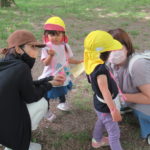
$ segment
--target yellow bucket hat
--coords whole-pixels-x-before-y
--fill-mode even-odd
[[[56,17],[51,17],[45,22],[44,26],[44,30],[52,30],[61,31],[65,31],[65,24],[63,20],[59,17],[55,16]]]
[[[88,34],[84,41],[84,65],[86,74],[91,74],[97,65],[102,64],[105,62],[99,58],[101,52],[102,53],[108,51],[118,50],[122,49],[122,46],[120,42],[114,39],[113,38],[110,34],[105,31],[98,30],[94,31],[93,31]]]

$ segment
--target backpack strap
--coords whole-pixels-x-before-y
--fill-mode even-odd
[[[123,93],[116,80],[112,72],[108,70],[111,77],[112,77],[116,84],[119,92],[119,94],[122,98],[123,101],[126,101],[127,98],[126,97]]]
[[[133,55],[129,62],[128,69],[130,76],[132,76],[132,67],[135,62],[139,59],[149,59],[150,61],[150,50],[147,50],[142,53],[137,53]]]

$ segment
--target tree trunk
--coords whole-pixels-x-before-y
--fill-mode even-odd
[[[12,4],[16,5],[14,0],[0,0],[0,7],[11,7]]]

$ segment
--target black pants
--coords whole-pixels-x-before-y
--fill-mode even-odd
[[[61,103],[65,103],[66,102],[66,98],[65,95],[59,97],[59,102]]]
[[[66,102],[66,98],[64,94],[63,96],[60,96],[59,99],[59,103],[65,103]],[[45,98],[48,102],[48,111],[50,109],[49,104],[50,104],[49,99],[48,97],[47,99],[47,95],[44,96]]]

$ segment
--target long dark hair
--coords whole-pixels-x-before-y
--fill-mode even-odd
[[[104,52],[100,54],[100,58],[105,62],[106,62],[109,56],[110,52],[111,51],[106,51],[108,52]]]

